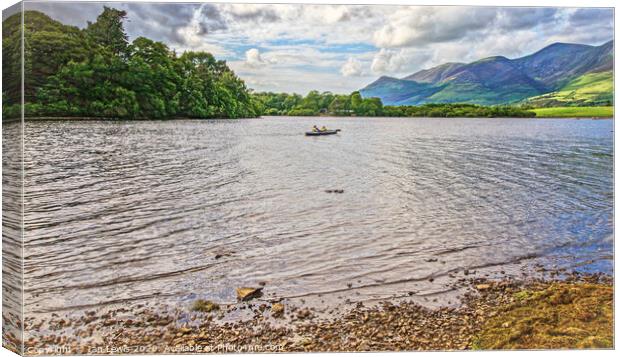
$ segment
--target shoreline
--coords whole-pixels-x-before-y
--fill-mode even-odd
[[[23,122],[54,121],[94,121],[135,122],[158,121],[164,122],[181,120],[204,121],[215,121],[228,120],[232,121],[241,120],[251,120],[271,118],[306,118],[335,119],[373,118],[384,118],[395,119],[399,118],[414,119],[528,119],[532,120],[547,119],[587,120],[613,120],[614,116],[608,117],[593,117],[589,116],[575,117],[558,116],[540,117],[416,117],[401,117],[397,116],[393,117],[387,116],[279,116],[275,115],[273,116],[263,116],[252,118],[175,118],[153,119],[136,119],[93,117],[25,117]],[[22,119],[4,119],[3,122],[6,123],[18,122]]]
[[[181,353],[371,351],[506,349],[575,348],[613,348],[613,277],[602,273],[588,274],[556,272],[556,278],[509,278],[491,279],[475,277],[461,279],[469,288],[460,299],[460,305],[429,308],[407,299],[385,299],[374,304],[358,302],[326,315],[311,305],[279,300],[270,302],[255,300],[228,305],[216,305],[196,311],[186,308],[172,312],[159,312],[148,306],[121,308],[103,313],[86,310],[80,318],[70,318],[54,315],[47,323],[48,330],[35,337],[27,337],[25,343],[27,354],[58,354]],[[26,321],[26,330],[38,331],[43,321],[37,327]]]

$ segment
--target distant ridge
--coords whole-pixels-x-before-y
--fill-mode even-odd
[[[580,44],[554,43],[530,55],[514,59],[498,56],[485,58],[469,63],[446,63],[432,68],[419,71],[400,79],[383,76],[359,91],[365,97],[380,97],[385,105],[413,105],[429,103],[466,103],[490,105],[515,103],[546,94],[559,91],[569,84],[572,90],[576,90],[580,83],[592,85],[593,81],[611,81],[613,65],[613,40],[599,46],[593,46]],[[607,101],[611,93],[589,96],[595,105],[603,98]],[[593,90],[608,91],[613,85],[597,83]],[[610,72],[609,75],[592,76],[591,73]],[[590,76],[580,81],[585,74]],[[589,104],[581,100],[580,104]]]
[[[422,70],[402,79],[409,80],[424,83],[434,83],[439,82],[444,80],[453,73],[457,70],[466,65],[467,64],[461,63],[447,63],[434,67],[430,69]]]

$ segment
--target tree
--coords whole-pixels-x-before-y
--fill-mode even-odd
[[[128,14],[124,11],[104,6],[104,10],[98,17],[95,23],[88,22],[86,30],[87,35],[97,44],[110,49],[112,53],[118,56],[125,57],[128,55],[128,48],[129,46],[128,37],[124,30],[123,21]]]
[[[180,103],[180,95],[178,90],[180,79],[174,68],[174,55],[164,44],[139,36],[132,44],[130,48],[131,55],[128,64],[128,69],[124,84],[127,88],[132,88],[136,94],[140,107],[140,116],[147,118],[163,118],[177,115]]]

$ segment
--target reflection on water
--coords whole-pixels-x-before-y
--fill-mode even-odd
[[[26,129],[25,237],[26,311],[49,311],[128,300],[149,299],[172,302],[202,295],[218,301],[233,301],[234,287],[266,281],[269,290],[282,297],[342,289],[350,282],[369,288],[368,295],[389,294],[395,282],[421,281],[459,269],[503,264],[543,256],[564,267],[611,272],[613,255],[613,121],[496,119],[268,118],[263,120],[138,122],[29,122]],[[339,136],[305,137],[303,132],[316,123],[342,129]],[[326,189],[344,189],[342,194],[326,193]]]

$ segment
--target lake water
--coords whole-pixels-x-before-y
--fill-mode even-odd
[[[200,297],[223,302],[234,301],[236,287],[266,282],[265,293],[286,297],[342,292],[351,283],[357,299],[373,299],[401,293],[407,289],[434,291],[443,288],[427,281],[430,277],[448,279],[449,274],[464,269],[509,269],[508,274],[519,273],[510,267],[533,260],[578,270],[612,272],[613,256],[613,120],[382,118],[266,118],[258,120],[98,121],[47,121],[26,123],[25,150],[25,294],[26,312],[56,311],[128,301],[154,301],[178,304]],[[338,136],[304,137],[304,132],[314,124],[343,129]],[[339,188],[344,193],[326,193]]]

